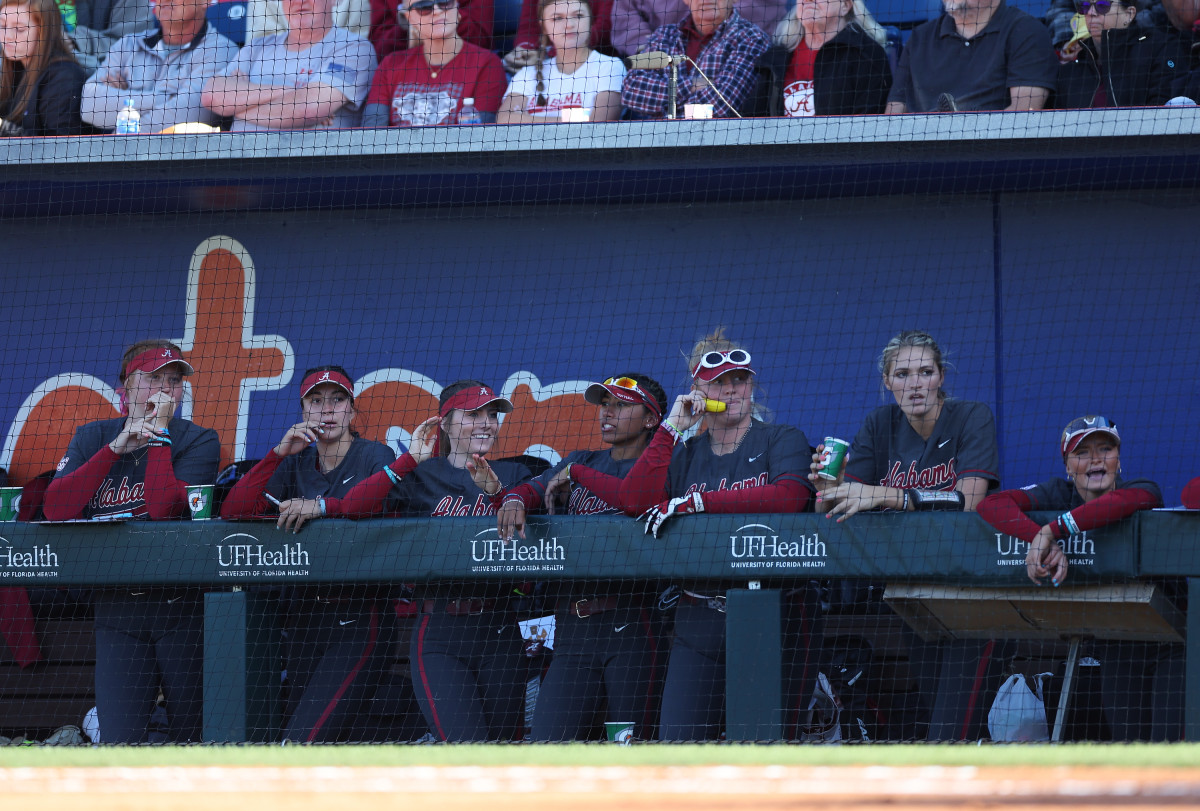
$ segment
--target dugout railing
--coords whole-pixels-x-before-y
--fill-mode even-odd
[[[780,624],[782,588],[800,579],[848,578],[941,584],[947,589],[987,586],[1028,592],[1022,541],[997,533],[974,515],[860,515],[841,525],[817,515],[693,516],[669,529],[658,541],[643,534],[640,523],[617,517],[532,518],[525,541],[502,544],[491,519],[320,521],[294,535],[278,533],[272,524],[224,521],[82,525],[8,524],[0,534],[0,584],[32,586],[203,585],[211,588],[205,599],[204,735],[210,741],[272,740],[278,728],[278,674],[277,601],[253,585],[301,583],[423,582],[504,579],[547,581],[582,579],[722,580],[741,586],[730,590],[727,611],[727,737],[732,740],[773,740],[782,737]],[[1199,518],[1190,512],[1147,513],[1072,540],[1069,588],[1200,574]],[[1188,637],[1186,737],[1200,740],[1200,650],[1194,636]],[[1200,621],[1200,580],[1189,580],[1187,626]],[[1044,639],[1060,632],[1030,616],[1030,635]],[[1077,623],[1060,635],[1083,634]]]

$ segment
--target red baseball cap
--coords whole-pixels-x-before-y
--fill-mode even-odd
[[[301,387],[301,398],[305,397],[314,388],[319,385],[328,383],[340,387],[350,396],[354,398],[353,385],[349,378],[335,370],[321,370],[310,373],[303,381]]]
[[[439,416],[444,417],[452,410],[474,411],[496,402],[497,410],[502,413],[508,413],[514,410],[513,404],[507,399],[496,394],[492,388],[485,386],[470,386],[459,391],[449,398],[441,407],[439,411]]]
[[[1064,429],[1061,438],[1061,447],[1063,456],[1068,455],[1088,436],[1094,433],[1107,433],[1115,439],[1118,446],[1120,445],[1120,438],[1116,424],[1101,416],[1089,415],[1072,420]]]
[[[692,376],[694,380],[702,382],[711,382],[727,372],[743,370],[752,375],[757,373],[750,367],[751,355],[744,349],[731,349],[729,350],[713,350],[705,353],[700,360],[692,370]]]
[[[184,376],[194,374],[194,368],[183,359],[177,351],[169,347],[157,347],[143,352],[134,357],[125,367],[125,377],[135,371],[141,371],[147,373],[152,373],[170,364],[178,364],[182,367]]]
[[[662,416],[659,404],[655,398],[641,388],[637,381],[628,377],[608,378],[602,383],[593,383],[589,385],[584,394],[585,401],[595,405],[601,405],[606,393],[621,402],[637,404],[642,404],[658,417]]]

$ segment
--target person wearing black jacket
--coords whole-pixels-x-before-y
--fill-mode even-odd
[[[1132,25],[1137,15],[1137,0],[1114,0],[1110,3],[1085,0],[1076,4],[1085,17],[1091,36],[1080,44],[1075,59],[1059,66],[1054,106],[1060,109],[1103,107],[1160,106],[1172,97],[1172,84],[1187,68],[1187,55],[1179,38],[1155,29]]]
[[[63,32],[62,17],[55,0],[4,0],[0,5],[0,43],[3,47],[3,57],[0,61],[0,135],[8,136],[77,135],[92,131],[82,121],[80,114],[81,95],[86,73],[75,60]]]
[[[776,29],[773,47],[760,59],[760,70],[767,75],[766,108],[757,113],[774,116],[882,114],[891,84],[891,72],[886,53],[872,33],[879,28],[859,0],[798,0],[794,13],[785,18]]]
[[[1185,46],[1190,44],[1190,66],[1186,67],[1176,81],[1172,89],[1174,97],[1183,96],[1195,101],[1200,101],[1200,0],[1163,0],[1163,6],[1172,24],[1182,35]]]

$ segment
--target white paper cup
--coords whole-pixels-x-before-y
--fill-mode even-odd
[[[565,107],[560,109],[560,121],[563,123],[586,123],[590,121],[590,111],[584,108],[572,107]]]
[[[693,120],[706,119],[713,119],[714,107],[712,104],[684,104],[684,118]]]

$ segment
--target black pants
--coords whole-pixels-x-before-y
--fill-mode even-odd
[[[202,734],[203,602],[200,591],[180,589],[177,593],[162,589],[98,590],[93,595],[96,649],[95,690],[102,743],[141,743],[147,741],[147,729],[160,688],[166,700],[169,743],[200,742]]]
[[[417,699],[430,730],[442,742],[512,741],[519,738],[523,729],[523,712],[528,668],[515,612],[489,609],[475,615],[455,616],[448,614],[440,605],[434,611],[418,615],[411,642],[410,668]]]
[[[569,741],[586,739],[599,720],[634,722],[634,738],[645,740],[651,736],[657,711],[658,673],[665,668],[665,657],[659,649],[648,610],[635,604],[581,618],[568,612],[559,612],[556,621],[554,657],[542,682],[532,723],[532,739],[539,741]],[[596,717],[606,701],[607,711],[603,720]]]

